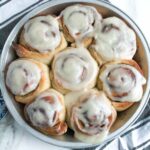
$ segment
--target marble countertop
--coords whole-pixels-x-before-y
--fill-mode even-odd
[[[3,118],[0,122],[0,150],[34,150],[32,149],[41,150],[51,150],[49,149],[56,150],[67,150],[69,149],[57,147],[44,142],[40,140],[33,136],[17,124],[9,113],[8,113],[5,118]]]
[[[9,113],[8,113],[6,117],[1,121],[0,122],[0,150],[34,150],[32,149],[41,150],[47,150],[51,149],[56,150],[67,150],[66,148],[62,148],[50,145],[50,144],[45,143],[34,137],[29,133],[20,127],[13,119]],[[150,25],[150,21],[148,21],[150,12],[149,5],[150,7],[150,1],[148,0],[110,0],[111,3],[120,8],[127,13],[130,17],[134,19],[135,21],[139,26],[145,35],[149,43],[150,43],[150,28],[149,30]]]

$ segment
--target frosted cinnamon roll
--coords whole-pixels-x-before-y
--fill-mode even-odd
[[[94,87],[96,83],[96,80],[98,72],[98,66],[96,62],[92,57],[86,48],[71,48],[71,47],[61,52],[55,56],[52,65],[52,70],[51,74],[52,86],[56,89],[62,93],[66,93],[70,91],[78,91],[86,88],[88,89]]]
[[[55,90],[51,89],[50,89],[41,93],[34,101],[30,103],[25,106],[25,116],[26,118],[31,124],[33,126],[40,131],[45,134],[50,135],[60,135],[64,134],[67,130],[67,125],[65,122],[65,110],[64,99],[63,95]]]
[[[64,34],[67,40],[67,41],[75,43],[78,46],[82,44],[82,45],[86,47],[90,45],[92,41],[92,36],[91,36],[97,27],[101,25],[102,16],[100,15],[94,7],[90,6],[83,5],[77,4],[78,5],[73,5],[66,8],[62,11],[60,15],[61,17],[62,29],[63,27]]]
[[[136,36],[133,30],[126,25],[124,21],[116,17],[111,17],[104,19],[102,23],[102,26],[95,34],[94,40],[92,46],[90,47],[90,51],[91,53],[100,64],[107,61],[122,59],[132,59],[136,51]]]
[[[65,102],[67,110],[67,122],[69,126],[74,132],[74,136],[78,139],[84,142],[91,143],[95,144],[100,142],[105,139],[109,132],[109,130],[113,124],[116,118],[117,114],[115,110],[108,99],[102,91],[98,91],[95,89],[89,89],[91,90],[76,92],[72,92],[68,93],[65,97]]]
[[[130,107],[132,104],[141,100],[143,93],[143,87],[142,87],[146,82],[146,80],[143,75],[142,71],[139,66],[135,61],[131,60],[122,60],[120,61],[114,61],[104,64],[105,65],[101,68],[99,77],[98,78],[98,85],[99,89],[103,89],[106,93],[109,98],[111,99],[112,103],[116,109],[116,110],[121,111],[126,109]]]
[[[15,95],[15,100],[21,103],[28,103],[34,100],[35,97],[41,92],[49,88],[50,86],[49,71],[48,67],[44,64],[41,63],[34,60],[28,59],[20,59],[13,61],[8,67],[8,69],[6,75],[6,84],[11,93]]]
[[[64,49],[67,45],[67,44],[62,32],[60,32],[59,25],[57,18],[50,15],[46,15],[48,16],[41,16],[35,17],[26,22],[21,33],[20,39],[19,41],[19,45],[17,44],[13,44],[13,46],[15,49],[19,57],[23,57],[35,59],[42,62],[46,64],[49,64],[54,54],[59,51]]]

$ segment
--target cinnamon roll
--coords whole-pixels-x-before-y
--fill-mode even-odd
[[[18,44],[13,43],[13,46],[16,51],[18,56],[21,57],[30,58],[35,59],[42,62],[46,64],[49,64],[54,54],[59,51],[65,49],[63,48],[67,47],[67,43],[64,37],[62,32],[60,32],[59,25],[57,18],[50,15],[46,15],[48,16],[41,16],[35,17],[31,19],[25,24],[21,33],[20,39]]]
[[[15,100],[21,103],[28,103],[34,100],[34,99],[38,94],[47,89],[50,87],[49,70],[47,66],[46,65],[31,59],[18,59],[14,61],[8,66],[8,69],[6,75],[6,84],[11,93],[15,95]]]
[[[43,92],[32,102],[26,105],[24,110],[26,119],[30,122],[32,126],[33,126],[38,130],[45,134],[50,135],[60,135],[64,134],[67,130],[67,125],[65,122],[65,110],[64,99],[63,95],[55,90],[51,89],[50,89]]]
[[[91,44],[92,40],[92,35],[96,28],[101,25],[102,16],[97,11],[94,7],[90,6],[83,5],[77,4],[78,5],[73,5],[66,8],[62,11],[60,15],[61,17],[62,28],[65,36],[67,40],[68,41],[72,43],[76,42],[75,43],[76,46],[82,45],[85,47],[89,46]]]
[[[136,36],[133,30],[126,25],[124,21],[116,17],[111,17],[104,19],[102,23],[102,27],[98,29],[96,33],[95,32],[94,40],[92,46],[89,47],[91,53],[99,63],[100,64],[107,61],[122,59],[132,59],[136,51]]]
[[[104,64],[105,65],[101,68],[100,73],[98,80],[98,87],[106,92],[107,96],[111,99],[112,103],[116,109],[116,110],[121,111],[122,111],[130,107],[132,104],[141,100],[143,93],[143,87],[142,87],[146,82],[146,80],[143,75],[142,71],[139,66],[135,61],[131,60],[121,60],[119,61],[114,61]]]
[[[98,66],[96,62],[92,57],[86,48],[71,48],[71,47],[61,52],[55,56],[52,65],[52,70],[51,74],[52,86],[56,89],[62,93],[66,93],[70,91],[78,91],[87,88],[87,89],[92,88],[94,87],[96,83],[96,79],[98,74]]]
[[[97,91],[96,89],[89,89],[91,90],[87,90],[78,92],[72,92],[68,93],[65,97],[65,102],[67,110],[67,122],[69,126],[74,132],[74,136],[78,139],[84,142],[91,143],[95,144],[100,142],[105,139],[109,132],[109,130],[113,124],[115,120],[117,115],[116,111],[113,107],[108,99],[105,95],[105,93],[101,91]]]

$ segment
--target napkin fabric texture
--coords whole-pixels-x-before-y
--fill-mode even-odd
[[[107,143],[94,148],[92,149],[99,150],[150,150],[150,100],[149,103],[142,114],[135,123],[134,125],[129,128],[121,135],[120,135],[115,139]],[[0,51],[1,51],[6,40],[8,36],[12,29],[25,14],[33,9],[46,2],[52,0],[0,0]],[[117,0],[109,0],[113,3],[119,7],[121,4],[121,8],[123,8],[123,7],[122,3]],[[0,100],[2,101],[2,96],[0,96]],[[121,0],[124,1],[125,3],[125,0]],[[132,15],[134,15],[133,12]],[[91,148],[88,149],[91,150]]]

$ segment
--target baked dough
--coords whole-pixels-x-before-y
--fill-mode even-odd
[[[127,25],[124,21],[119,18],[115,17],[109,17],[102,20],[102,26],[98,28],[97,32],[95,32],[94,39],[92,44],[89,49],[94,58],[97,60],[100,65],[106,62],[107,61],[117,60],[124,59],[132,59],[134,55],[136,52],[137,47],[136,46],[136,36],[133,30],[127,26]]]
[[[86,48],[72,48],[70,47],[61,52],[55,56],[53,61],[52,66],[51,79],[53,88],[57,89],[59,91],[64,94],[70,91],[78,91],[80,90],[93,88],[95,86],[98,73],[98,66],[96,62],[92,57]]]
[[[99,88],[99,89],[103,90],[112,101],[112,103],[116,109],[116,110],[121,111],[122,111],[130,107],[132,104],[141,100],[143,93],[143,88],[142,86],[146,83],[146,79],[144,78],[142,70],[136,62],[132,60],[119,60],[117,61],[112,61],[107,63],[103,65],[100,71],[97,84]]]
[[[31,59],[18,59],[14,61],[9,65],[6,75],[6,84],[9,90],[15,95],[15,99],[17,102],[24,103],[28,103],[34,100],[35,97],[43,91],[49,88],[50,87],[49,70],[48,66],[47,66],[44,64]]]
[[[75,43],[71,45],[74,45],[78,47],[80,46],[87,47],[91,44],[93,35],[97,27],[101,25],[102,17],[101,15],[94,7],[85,5],[77,4],[78,5],[73,5],[66,8],[61,12],[60,16],[60,20],[65,37],[69,42],[73,43]]]
[[[17,55],[20,57],[31,58],[42,62],[46,64],[49,64],[52,59],[53,55],[67,47],[67,43],[62,32],[60,30],[59,26],[59,22],[56,17],[50,16],[52,15],[49,15],[45,16],[38,16],[31,19],[25,24],[20,36],[19,43],[20,44],[17,44],[13,43],[13,46],[16,51]]]
[[[106,138],[109,132],[109,130],[113,124],[116,119],[117,115],[116,111],[115,110],[106,96],[104,92],[96,90],[97,89],[89,89],[91,90],[86,90],[78,92],[72,92],[68,93],[65,97],[65,102],[67,110],[67,121],[68,125],[74,132],[74,136],[81,141],[94,144],[99,143]]]
[[[65,118],[66,112],[64,102],[64,98],[62,94],[53,89],[49,89],[45,91],[38,95],[34,101],[26,105],[24,110],[26,118],[31,124],[33,126],[40,131],[45,134],[50,135],[60,135],[64,134],[67,130],[67,125],[65,122]]]

